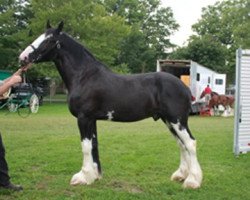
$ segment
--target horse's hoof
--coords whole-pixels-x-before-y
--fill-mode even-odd
[[[183,186],[185,188],[193,189],[197,189],[200,188],[201,185],[199,185],[201,184],[196,181],[184,181]]]
[[[183,173],[178,169],[177,171],[172,174],[171,179],[172,181],[183,182],[187,177],[187,173],[186,175]]]
[[[200,188],[201,184],[201,179],[199,180],[196,179],[192,176],[188,176],[185,181],[184,180],[183,187],[186,188],[195,189]]]
[[[71,180],[70,183],[72,185],[88,185],[92,184],[95,180],[97,180],[101,178],[101,176],[98,172],[97,169],[98,168],[94,166],[93,168],[89,167],[90,168],[82,168],[82,170],[74,175]]]
[[[77,185],[86,185],[87,183],[87,182],[84,175],[82,171],[78,172],[80,173],[75,174],[72,178],[70,182],[70,185],[74,186]]]

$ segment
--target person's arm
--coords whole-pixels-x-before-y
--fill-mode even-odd
[[[13,85],[22,81],[22,79],[20,75],[22,71],[22,69],[20,69],[16,72],[10,77],[4,80],[2,84],[0,86],[0,96],[4,94],[5,92],[9,90],[9,88],[13,86]]]

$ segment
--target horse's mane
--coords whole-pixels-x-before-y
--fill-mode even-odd
[[[71,36],[64,32],[62,33],[63,39],[63,41],[67,47],[68,48],[69,48],[71,53],[76,59],[77,61],[77,58],[79,62],[83,62],[82,61],[83,56],[85,56],[84,61],[86,64],[89,60],[92,64],[92,68],[93,67],[93,63],[96,63],[96,67],[97,65],[99,69],[104,69],[110,71],[110,69],[98,60],[95,57],[89,50],[80,43],[77,41]]]
[[[75,55],[79,54],[79,53],[83,54],[82,53],[86,55],[90,58],[94,60],[98,60],[94,57],[94,55],[90,53],[91,52],[80,43],[77,41],[71,36],[66,33],[63,32],[62,34],[63,38],[63,43],[64,41],[69,49],[70,47],[71,52]]]

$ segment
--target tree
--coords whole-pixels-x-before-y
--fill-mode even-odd
[[[0,63],[1,69],[15,69],[16,70],[18,63],[18,56],[19,43],[22,39],[21,34],[20,36],[20,31],[26,28],[27,21],[29,16],[32,14],[28,11],[27,7],[28,7],[24,0],[3,0],[5,1],[1,1],[0,10],[0,25],[1,23],[0,30]]]
[[[235,64],[235,55],[236,49],[241,48],[250,48],[250,16],[249,12],[250,8],[250,4],[249,0],[227,0],[220,3],[218,2],[213,6],[209,6],[203,10],[202,19],[196,24],[192,26],[195,32],[203,38],[208,35],[212,37],[214,41],[218,42],[227,50],[224,56],[225,62],[225,72],[228,72],[230,82],[232,82],[234,78]]]
[[[166,56],[165,50],[173,46],[169,40],[169,36],[178,28],[178,24],[174,21],[172,10],[169,8],[164,8],[160,7],[160,0],[143,0],[139,1],[135,0],[105,0],[101,1],[106,8],[111,14],[115,13],[125,18],[127,24],[129,24],[132,28],[131,33],[121,45],[121,53],[118,58],[116,64],[127,63],[129,68],[131,72],[136,72],[155,71],[156,59],[159,58],[165,58]]]
[[[170,57],[172,59],[183,59],[192,60],[197,62],[211,69],[222,73],[226,73],[227,69],[225,67],[226,61],[225,57],[226,53],[226,48],[219,42],[209,35],[206,35],[202,37],[200,36],[193,36],[189,39],[189,43],[187,47],[177,49]]]
[[[249,12],[250,8],[250,2],[247,0],[227,0],[220,3],[218,2],[213,6],[209,6],[203,9],[202,19],[197,23],[193,25],[193,30],[197,32],[198,35],[207,35],[205,34],[213,35],[215,39],[221,42],[222,44],[231,46],[235,44],[239,46],[248,47],[249,49],[249,45],[250,25],[250,16]]]
[[[147,43],[143,33],[137,31],[137,29],[133,30],[132,28],[131,35],[125,39],[121,45],[123,47],[120,55],[119,56],[119,62],[117,63],[126,63],[127,67],[128,66],[131,73],[136,73],[140,72],[151,71],[151,67],[150,69],[148,63],[155,63],[155,53],[152,49],[147,46]]]

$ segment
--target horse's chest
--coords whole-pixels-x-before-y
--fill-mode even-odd
[[[69,107],[70,111],[74,116],[78,116],[79,113],[88,114],[90,114],[96,110],[96,109],[100,107],[98,106],[100,102],[97,97],[96,99],[94,95],[78,92],[79,93],[70,94],[68,98]]]
[[[72,114],[73,115],[77,117],[79,112],[82,112],[80,113],[84,112],[84,106],[82,105],[86,104],[86,102],[85,98],[81,97],[83,96],[77,95],[69,95],[68,100],[69,109]]]

